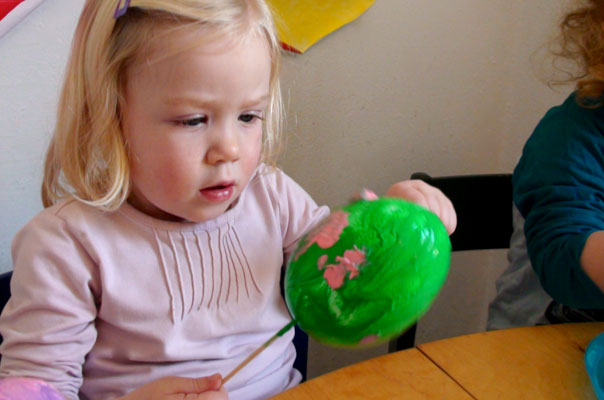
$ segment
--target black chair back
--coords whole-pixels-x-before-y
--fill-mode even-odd
[[[509,248],[509,242],[513,230],[512,217],[512,174],[489,174],[433,177],[421,172],[412,174],[411,179],[420,179],[441,190],[452,201],[458,217],[458,224],[456,230],[450,237],[453,251],[492,249],[500,249]]]
[[[453,251],[459,251],[509,248],[510,240],[513,231],[512,202],[512,174],[484,174],[434,177],[422,172],[412,174],[411,179],[419,179],[441,190],[451,201],[456,211],[458,223],[455,231],[450,238]],[[417,324],[413,326],[402,335],[389,343],[389,352],[396,351],[414,347]]]
[[[12,271],[0,274],[0,314],[7,303],[9,299],[11,294],[10,289],[10,280],[12,276]],[[0,345],[2,342],[2,336],[0,336]]]
[[[295,325],[295,335],[293,341],[294,346],[296,350],[296,358],[294,362],[293,367],[299,371],[302,376],[302,382],[306,381],[307,377],[308,349],[309,351],[309,339],[308,335],[302,329]],[[281,271],[280,286],[281,294],[285,299],[284,287],[285,269],[284,265]]]

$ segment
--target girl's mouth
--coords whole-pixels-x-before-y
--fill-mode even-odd
[[[211,202],[221,202],[229,200],[232,196],[234,192],[234,182],[226,182],[213,186],[204,188],[200,190],[201,195],[207,200]]]

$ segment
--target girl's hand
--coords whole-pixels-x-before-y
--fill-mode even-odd
[[[169,377],[158,379],[140,387],[117,400],[228,400],[228,394],[226,390],[222,385],[222,378],[219,373],[208,377],[194,378]]]
[[[443,223],[449,235],[455,231],[457,220],[456,214],[453,206],[450,200],[438,189],[428,184],[421,180],[405,180],[397,183],[391,186],[384,196],[389,197],[397,197],[420,205],[428,209],[437,215]]]

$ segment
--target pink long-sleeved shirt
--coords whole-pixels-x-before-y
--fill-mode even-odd
[[[216,219],[200,223],[176,223],[154,219],[125,204],[115,212],[103,212],[74,200],[64,201],[41,212],[17,234],[13,243],[14,273],[11,284],[12,296],[0,319],[0,331],[2,335],[0,377],[25,376],[40,378],[52,384],[69,399],[106,399],[120,396],[146,383],[164,376],[206,376],[218,372],[225,375],[288,322],[290,317],[280,292],[279,277],[285,254],[291,251],[303,234],[329,213],[327,207],[318,207],[306,192],[280,170],[271,171],[261,165],[234,207]],[[226,385],[231,399],[262,399],[299,383],[299,373],[291,368],[295,355],[291,331],[280,338],[237,374]]]

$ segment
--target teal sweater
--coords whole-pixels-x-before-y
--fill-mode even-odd
[[[586,240],[591,233],[604,229],[604,107],[591,109],[578,106],[572,94],[562,105],[552,108],[542,119],[525,145],[522,156],[513,174],[514,201],[525,220],[524,228],[530,260],[545,290],[558,302],[576,308],[604,309],[604,293],[589,279],[580,266],[580,257]]]

